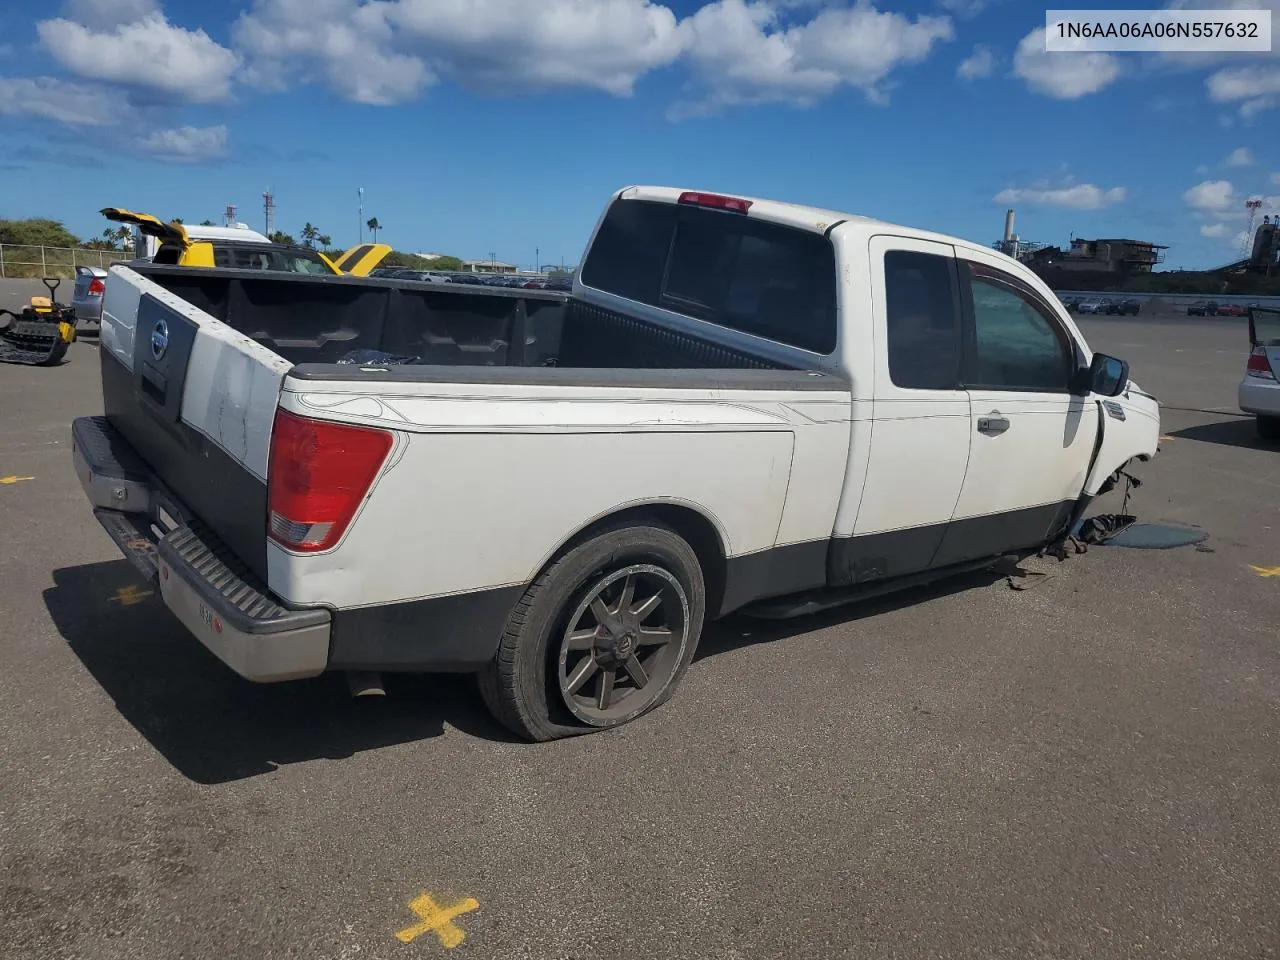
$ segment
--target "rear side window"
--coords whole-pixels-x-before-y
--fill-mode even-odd
[[[591,287],[824,355],[832,353],[836,345],[835,256],[830,241],[823,236],[730,213],[641,201],[615,201],[583,266],[582,281]]]
[[[884,257],[888,354],[890,377],[894,385],[903,388],[949,390],[960,390],[961,327],[953,258],[911,251],[888,251]]]

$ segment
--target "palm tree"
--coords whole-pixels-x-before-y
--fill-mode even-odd
[[[377,217],[373,217],[367,221],[366,225],[373,235],[373,242],[377,243],[377,233],[382,227]]]
[[[317,237],[317,243],[320,248],[326,250],[330,248],[332,243],[331,236],[322,234]]]
[[[319,230],[311,223],[307,222],[300,232],[303,245],[307,247],[314,247],[315,243],[319,236]]]

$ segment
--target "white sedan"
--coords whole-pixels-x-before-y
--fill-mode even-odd
[[[1238,403],[1241,410],[1256,417],[1257,432],[1262,439],[1274,441],[1280,440],[1280,381],[1276,378],[1280,371],[1280,310],[1255,308],[1250,309],[1250,332],[1251,350],[1244,375],[1238,387]]]

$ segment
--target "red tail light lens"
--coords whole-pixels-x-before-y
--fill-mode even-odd
[[[92,295],[102,295],[105,290],[105,285],[103,280],[96,277],[92,279],[87,292]]]
[[[679,204],[690,205],[720,209],[737,213],[746,214],[751,206],[753,201],[728,196],[706,193],[688,191],[681,194],[678,199]]]
[[[387,431],[301,417],[280,408],[275,416],[268,467],[268,504],[270,537],[294,551],[313,552],[328,549],[341,539],[393,446],[393,435]]]
[[[1248,360],[1246,371],[1248,376],[1272,380],[1276,379],[1275,374],[1270,365],[1265,347],[1259,345],[1254,348]]]

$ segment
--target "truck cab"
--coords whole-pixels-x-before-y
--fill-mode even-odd
[[[691,664],[705,622],[740,610],[791,617],[1061,545],[1089,505],[1131,463],[1157,454],[1159,404],[1132,381],[1125,361],[1092,351],[1053,292],[1016,260],[961,239],[810,206],[671,187],[626,187],[608,199],[568,294],[349,276],[303,276],[142,263],[112,267],[101,325],[104,415],[73,423],[73,460],[97,519],[193,635],[246,680],[274,683],[336,670],[365,678],[406,671],[473,673],[494,716],[525,739],[546,740],[626,724],[668,700]]]

